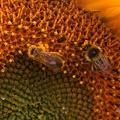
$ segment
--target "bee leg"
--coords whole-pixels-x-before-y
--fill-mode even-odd
[[[111,63],[110,57],[109,59],[108,57],[108,61]]]
[[[99,69],[96,65],[92,65],[91,68],[92,71],[95,71]]]
[[[105,49],[103,47],[102,52],[103,55],[105,53]]]

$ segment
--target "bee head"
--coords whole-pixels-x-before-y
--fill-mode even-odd
[[[90,50],[88,52],[88,56],[91,60],[92,59],[98,56],[100,52],[101,51],[97,48],[90,48]]]

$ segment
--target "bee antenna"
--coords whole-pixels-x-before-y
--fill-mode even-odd
[[[92,45],[88,44],[84,46],[83,51],[84,51],[88,50],[89,46],[90,48],[91,46]]]

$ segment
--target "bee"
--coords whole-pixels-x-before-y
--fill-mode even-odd
[[[63,56],[61,56],[56,52],[49,52],[47,51],[43,48],[34,46],[33,44],[29,49],[28,52],[29,57],[30,57],[35,60],[38,61],[43,64],[55,71],[57,72],[58,71],[63,68],[64,63],[63,59],[61,57]]]
[[[85,57],[87,61],[93,62],[92,70],[97,69],[99,69],[105,73],[105,74],[109,74],[111,72],[112,68],[110,61],[104,54],[104,50],[103,50],[99,47],[95,45],[88,44],[84,46],[83,49]]]

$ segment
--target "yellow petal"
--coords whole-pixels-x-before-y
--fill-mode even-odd
[[[83,8],[89,11],[100,11],[101,19],[102,17],[103,22],[107,23],[105,24],[107,25],[114,28],[114,31],[120,35],[120,0],[77,0],[77,4],[78,6]]]

